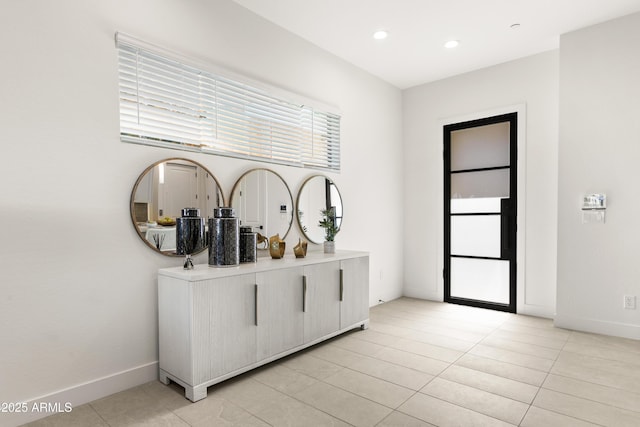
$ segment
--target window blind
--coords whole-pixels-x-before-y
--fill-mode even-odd
[[[142,47],[116,34],[119,57],[120,131],[122,141],[167,147],[297,166],[340,171],[340,115],[285,99],[275,90],[271,92],[267,89],[196,67],[162,52]]]

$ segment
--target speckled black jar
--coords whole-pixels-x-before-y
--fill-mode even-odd
[[[223,207],[214,209],[214,217],[209,219],[209,265],[217,267],[233,266],[239,264],[239,220],[235,216],[235,209]]]
[[[240,226],[240,263],[249,263],[257,261],[257,234],[253,232],[251,226]]]
[[[217,208],[214,208],[214,218],[235,218],[235,209],[230,207],[221,207]]]
[[[204,219],[200,217],[200,211],[196,208],[184,208],[182,211],[182,217],[176,219],[176,254],[181,255],[194,254],[204,249],[205,245],[205,223]]]

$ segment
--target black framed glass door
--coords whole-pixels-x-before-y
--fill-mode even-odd
[[[516,312],[516,271],[517,153],[517,112],[444,126],[444,298],[446,302]]]

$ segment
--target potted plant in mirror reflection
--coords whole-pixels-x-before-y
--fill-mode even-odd
[[[318,225],[326,230],[325,231],[324,253],[335,253],[335,242],[334,240],[336,235],[339,231],[339,227],[337,227],[336,220],[335,207],[330,208],[321,210],[321,218]]]

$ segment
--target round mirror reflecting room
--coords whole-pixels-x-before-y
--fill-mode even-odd
[[[143,171],[133,187],[130,205],[132,221],[138,234],[145,244],[160,253],[169,256],[196,255],[207,248],[206,241],[191,242],[185,250],[176,239],[178,222],[191,223],[192,219],[183,219],[183,210],[187,209],[190,218],[210,216],[214,209],[223,206],[225,202],[222,190],[215,176],[204,166],[194,161],[181,158],[170,158],[156,162]]]
[[[235,211],[243,227],[251,227],[252,231],[259,233],[258,240],[262,237],[268,238],[277,234],[285,239],[291,227],[293,219],[293,199],[289,188],[281,176],[271,170],[262,168],[257,168],[248,171],[239,178],[232,189],[230,200],[230,205]]]
[[[322,175],[315,175],[307,179],[303,184],[299,192],[297,199],[297,218],[300,229],[304,235],[310,242],[318,244],[323,242],[325,234],[324,230],[317,226],[323,217],[322,211],[331,211],[334,221],[339,231],[343,217],[343,205],[340,193],[335,183],[327,177]]]

